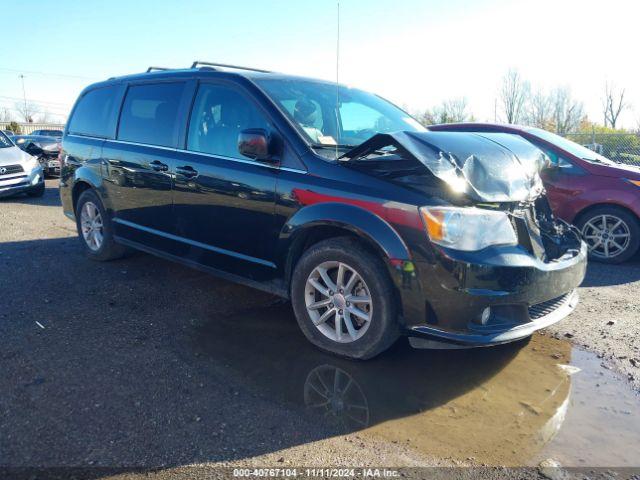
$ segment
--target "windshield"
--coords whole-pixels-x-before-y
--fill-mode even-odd
[[[292,121],[308,142],[320,148],[339,145],[348,148],[358,145],[379,133],[402,131],[422,132],[427,130],[404,111],[376,95],[359,90],[318,81],[294,79],[264,79],[254,80]]]
[[[11,147],[14,145],[12,141],[2,132],[0,132],[0,148],[4,148]]]
[[[541,139],[546,141],[571,154],[577,157],[585,160],[610,164],[616,164],[613,161],[601,155],[596,152],[574,142],[558,135],[538,128],[528,128],[527,131]]]

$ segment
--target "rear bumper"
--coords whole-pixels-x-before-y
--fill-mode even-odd
[[[419,294],[425,307],[421,319],[415,315],[405,319],[405,333],[410,336],[438,342],[445,342],[467,346],[488,346],[518,340],[563,319],[574,310],[578,302],[576,288],[582,283],[586,270],[587,246],[583,243],[580,250],[571,257],[560,261],[545,263],[517,249],[472,254],[446,251],[439,262],[416,264],[420,287],[413,294],[414,299]]]

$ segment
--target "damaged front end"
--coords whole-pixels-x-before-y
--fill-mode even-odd
[[[426,194],[447,204],[461,208],[470,207],[490,218],[489,212],[502,212],[507,215],[516,235],[511,239],[504,240],[503,244],[517,244],[543,262],[557,261],[578,255],[582,248],[579,232],[573,227],[554,217],[550,208],[539,172],[548,165],[549,160],[543,152],[528,142],[516,136],[507,134],[480,134],[461,132],[398,132],[391,134],[379,134],[344,154],[339,160],[352,168]],[[431,237],[433,242],[442,246],[468,251],[482,249],[484,244],[476,242],[469,245],[459,241],[458,247]],[[421,209],[429,230],[430,217],[435,222],[444,221]],[[485,230],[490,230],[492,223],[484,222]],[[457,228],[460,232],[464,227],[464,221]]]

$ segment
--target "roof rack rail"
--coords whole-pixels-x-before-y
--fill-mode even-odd
[[[273,72],[266,70],[248,67],[244,67],[240,66],[227,64],[217,63],[202,61],[194,61],[190,68],[197,68],[201,65],[207,67],[219,67],[240,70],[253,71],[263,73],[273,73]]]
[[[146,72],[148,73],[154,71],[164,71],[171,70],[170,68],[164,67],[150,66],[147,70]]]

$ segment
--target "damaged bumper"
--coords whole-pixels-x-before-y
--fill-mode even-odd
[[[421,287],[420,293],[425,301],[425,319],[418,323],[408,322],[407,333],[415,346],[433,347],[435,343],[444,342],[465,346],[486,346],[518,340],[561,320],[572,312],[578,301],[576,290],[583,280],[586,270],[587,247],[582,243],[580,251],[552,262],[543,262],[518,247],[489,249],[471,254],[462,252],[442,251],[440,261],[433,263],[417,263]],[[438,282],[428,281],[438,277]]]

